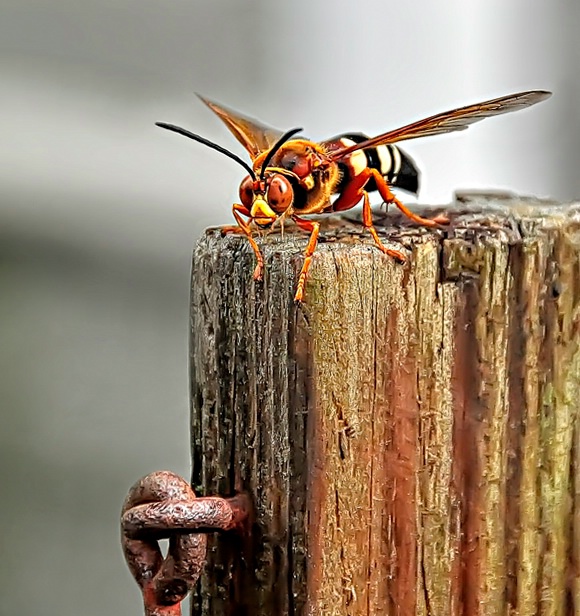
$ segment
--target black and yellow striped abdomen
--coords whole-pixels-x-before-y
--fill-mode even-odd
[[[416,195],[419,190],[419,181],[420,173],[413,159],[396,145],[388,144],[357,151],[352,153],[344,162],[340,162],[341,179],[337,187],[337,192],[341,192],[343,187],[366,166],[377,169],[391,187],[401,189]],[[344,147],[365,141],[369,138],[361,133],[348,133],[339,136],[327,142]],[[376,190],[376,183],[371,179],[364,189],[370,192]]]

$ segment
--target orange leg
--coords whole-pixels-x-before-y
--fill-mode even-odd
[[[443,216],[439,216],[433,219],[424,218],[417,215],[411,211],[400,201],[395,197],[386,181],[379,171],[373,168],[367,167],[357,176],[352,179],[346,186],[336,201],[332,204],[332,211],[338,212],[352,208],[360,201],[364,187],[372,177],[375,181],[378,191],[386,204],[394,204],[409,218],[418,224],[429,227],[433,227],[450,222]]]
[[[386,248],[380,240],[372,221],[372,213],[368,194],[364,189],[371,176],[370,169],[367,168],[347,185],[344,190],[333,204],[332,211],[339,211],[346,210],[354,207],[363,197],[363,225],[369,232],[372,236],[378,248],[384,253],[396,259],[401,262],[405,261],[405,256],[402,252]]]
[[[257,244],[253,238],[248,222],[243,219],[242,216],[250,217],[250,211],[244,206],[240,204],[234,204],[232,208],[233,215],[240,229],[247,237],[256,256],[257,264],[253,274],[254,280],[262,280],[262,275],[264,263],[263,257]]]
[[[304,254],[304,262],[301,270],[294,300],[297,302],[301,302],[303,298],[305,284],[307,273],[311,264],[312,256],[316,248],[319,231],[320,223],[313,221],[303,219],[293,216],[292,218],[300,228],[311,233],[309,241]]]
[[[384,253],[394,258],[400,262],[404,262],[406,259],[405,255],[401,252],[393,249],[386,248],[382,243],[373,224],[372,218],[372,214],[369,197],[367,192],[363,190],[363,222],[364,228],[368,230],[372,236],[378,248]]]
[[[244,234],[244,231],[237,225],[223,225],[220,229],[222,236],[230,234]]]
[[[398,200],[392,192],[387,182],[377,169],[369,169],[371,175],[375,181],[378,190],[385,203],[389,204],[391,203],[395,205],[400,209],[402,213],[415,222],[421,225],[429,227],[435,227],[449,222],[448,218],[444,216],[438,216],[432,219],[424,218],[415,214],[405,206],[402,202]]]

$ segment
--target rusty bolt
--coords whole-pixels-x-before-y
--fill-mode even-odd
[[[122,509],[121,521],[122,543],[126,560],[133,575],[142,590],[146,616],[181,616],[180,603],[192,589],[200,575],[206,559],[207,538],[206,533],[218,530],[226,531],[241,527],[248,516],[249,502],[245,495],[238,495],[231,498],[213,497],[196,497],[188,482],[170,471],[158,471],[145,476],[131,488]],[[165,559],[158,544],[158,539],[169,538],[169,547]]]

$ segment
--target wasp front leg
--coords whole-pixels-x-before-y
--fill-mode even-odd
[[[242,218],[242,216],[250,217],[250,211],[244,206],[240,204],[234,204],[232,208],[233,215],[240,229],[246,236],[256,256],[257,262],[253,275],[254,280],[262,280],[262,275],[264,263],[262,254],[257,244],[252,235],[250,227],[247,221]]]
[[[301,229],[311,233],[308,244],[304,253],[304,260],[299,277],[297,288],[294,300],[297,302],[301,302],[303,298],[304,290],[307,274],[311,264],[313,254],[316,248],[319,233],[320,223],[313,221],[303,219],[293,216],[292,218]]]

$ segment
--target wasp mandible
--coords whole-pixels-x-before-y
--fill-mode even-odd
[[[168,123],[156,123],[160,127],[179,133],[218,151],[239,163],[248,173],[241,183],[239,190],[240,203],[235,203],[232,208],[237,227],[246,235],[256,256],[257,264],[253,275],[256,280],[262,279],[264,260],[253,235],[253,230],[266,231],[290,217],[301,229],[310,233],[296,290],[295,301],[302,302],[306,278],[317,243],[320,223],[302,216],[339,212],[352,208],[362,200],[362,223],[381,251],[401,262],[405,260],[404,253],[383,246],[373,224],[369,192],[378,191],[384,202],[398,207],[408,218],[421,225],[432,227],[447,222],[445,217],[424,218],[413,213],[393,193],[391,188],[398,188],[417,194],[419,186],[419,173],[413,160],[394,144],[400,141],[464,130],[470,125],[485,118],[526,108],[548,98],[552,93],[541,90],[532,90],[506,96],[440,113],[371,138],[358,133],[344,134],[319,143],[295,136],[303,130],[298,128],[283,132],[203,97],[199,97],[226,125],[251,156],[252,165],[221,146],[183,128]]]

